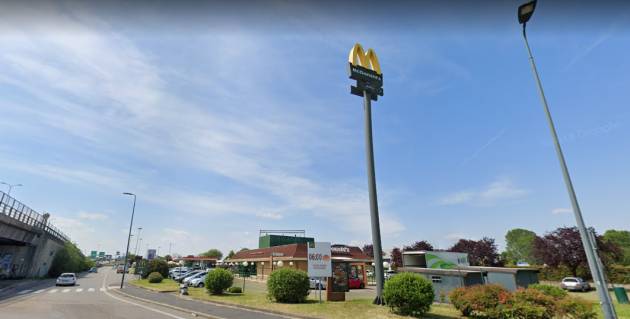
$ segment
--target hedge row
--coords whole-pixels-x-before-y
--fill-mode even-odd
[[[607,275],[610,282],[616,284],[630,284],[630,266],[612,265],[606,268]],[[562,266],[558,267],[540,267],[539,279],[545,281],[559,281],[566,277],[571,277],[573,276],[570,270],[567,267]],[[577,272],[578,277],[581,277],[588,280],[592,278],[591,274],[587,267],[578,267]]]
[[[558,291],[556,287],[541,285],[534,285],[530,288],[509,292],[500,285],[492,284],[458,288],[452,291],[449,297],[452,304],[457,309],[466,317],[476,318],[499,319],[519,318],[538,319],[565,318],[595,319],[597,316],[592,303],[578,298],[570,297]]]

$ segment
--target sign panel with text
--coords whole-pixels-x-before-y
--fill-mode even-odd
[[[312,242],[308,244],[307,258],[308,260],[308,277],[332,277],[331,252],[331,246],[330,242]]]

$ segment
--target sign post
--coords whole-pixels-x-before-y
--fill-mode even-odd
[[[319,301],[321,304],[321,291],[323,278],[332,277],[331,248],[330,242],[313,242],[308,245],[307,257],[308,255],[308,263],[307,268],[309,277],[314,278],[319,280],[319,283],[316,282],[319,293]]]
[[[380,230],[375,174],[372,134],[371,101],[377,101],[378,96],[383,96],[383,77],[378,59],[375,52],[371,49],[365,52],[360,44],[356,43],[350,51],[348,69],[350,79],[356,80],[356,86],[351,86],[351,94],[355,95],[362,96],[364,100],[365,124],[365,139],[368,182],[372,235],[372,241],[374,254],[376,287],[376,295],[373,304],[384,304],[382,295],[384,283],[384,278],[381,243]]]

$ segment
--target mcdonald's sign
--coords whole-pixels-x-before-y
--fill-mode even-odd
[[[349,55],[349,78],[357,81],[357,86],[351,86],[351,93],[360,96],[369,95],[371,99],[376,101],[378,96],[383,96],[383,91],[382,87],[383,83],[383,77],[378,58],[373,49],[368,49],[366,53],[362,46],[357,43],[352,48]]]

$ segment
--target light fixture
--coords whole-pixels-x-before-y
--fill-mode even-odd
[[[524,24],[527,23],[533,14],[535,9],[537,0],[533,0],[522,5],[518,7],[518,20],[520,24]]]
[[[390,266],[389,262],[385,261],[384,263],[383,261],[383,267],[385,268],[389,268]]]
[[[291,266],[293,266],[293,261],[290,261],[289,264]]]
[[[247,261],[246,261],[241,264],[246,267],[249,265]]]
[[[283,261],[279,260],[281,261],[278,261],[277,266],[279,267],[283,267]]]

